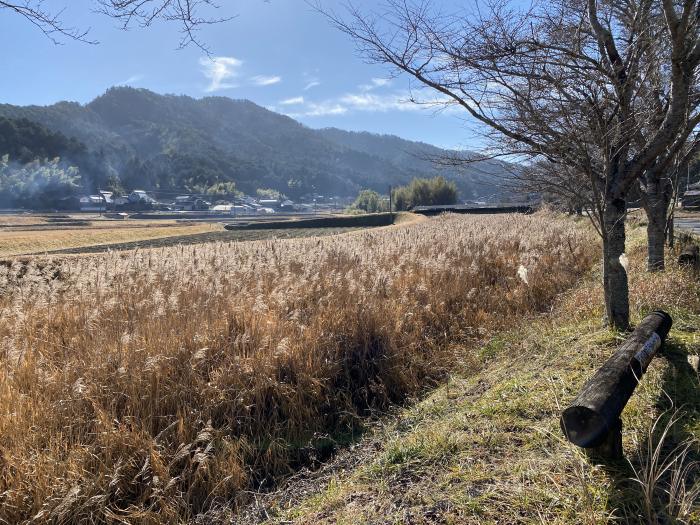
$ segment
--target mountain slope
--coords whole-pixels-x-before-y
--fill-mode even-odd
[[[505,172],[501,163],[482,163],[483,170],[475,169],[462,174],[452,170],[440,171],[423,157],[447,153],[435,147],[394,137],[332,130],[313,130],[288,117],[272,112],[249,101],[217,97],[195,99],[186,96],[160,95],[147,90],[120,87],[113,88],[86,105],[64,102],[46,107],[0,105],[0,116],[16,119],[24,118],[84,143],[95,160],[93,169],[83,175],[92,187],[117,182],[126,189],[137,187],[165,191],[202,191],[218,181],[234,181],[241,190],[253,193],[257,188],[270,187],[294,197],[313,192],[351,196],[361,189],[370,188],[385,192],[389,184],[403,184],[418,176],[433,176],[440,173],[457,182],[464,200],[487,194],[479,185]]]
[[[68,138],[60,132],[53,132],[37,123],[24,119],[10,119],[0,116],[0,151],[3,155],[7,155],[15,161],[24,164],[39,158],[46,158],[51,159],[57,157],[69,156],[76,158],[84,153],[84,146],[77,140]]]

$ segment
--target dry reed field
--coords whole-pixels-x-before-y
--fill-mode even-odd
[[[511,320],[548,309],[553,299],[589,270],[598,256],[597,242],[587,228],[555,215],[543,213],[532,216],[445,216],[415,224],[329,237],[199,245],[74,258],[35,260],[0,268],[0,523],[181,523],[224,519],[255,490],[261,490],[360,433],[364,418],[423,392],[457,362],[468,363],[470,347]]]

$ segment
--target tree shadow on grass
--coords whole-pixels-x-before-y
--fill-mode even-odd
[[[618,517],[625,523],[646,523],[650,524],[691,523],[678,514],[688,513],[678,506],[683,505],[697,507],[700,503],[693,495],[685,496],[677,492],[678,487],[688,492],[700,479],[700,471],[692,466],[700,461],[700,449],[696,441],[681,458],[679,453],[687,442],[698,437],[693,431],[700,429],[700,383],[698,373],[689,363],[688,355],[698,355],[699,347],[670,336],[662,353],[657,359],[665,359],[668,364],[663,377],[662,390],[654,406],[660,415],[657,421],[649,421],[650,430],[648,436],[640,436],[638,448],[625,451],[627,460],[603,463],[603,466],[613,482],[608,497],[607,507],[611,515]],[[673,476],[686,468],[688,474],[673,487]],[[671,458],[676,458],[676,462],[664,472],[660,472]]]

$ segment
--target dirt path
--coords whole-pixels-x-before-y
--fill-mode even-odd
[[[683,217],[679,217],[675,218],[674,223],[675,227],[681,230],[696,234],[696,235],[700,234],[700,215],[693,217],[689,216]]]

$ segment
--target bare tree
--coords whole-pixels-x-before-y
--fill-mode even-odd
[[[210,16],[210,12],[220,7],[212,0],[94,0],[97,11],[120,21],[124,30],[136,25],[147,28],[158,21],[173,22],[179,25],[182,36],[179,47],[183,48],[193,44],[207,52],[209,51],[198,37],[197,32],[202,26],[224,22],[232,18]],[[54,11],[46,8],[44,0],[24,0],[11,2],[0,0],[0,10],[7,10],[21,16],[40,30],[55,43],[59,43],[64,38],[91,43],[97,42],[88,38],[88,30],[83,30],[73,27],[64,20],[64,10]]]
[[[663,270],[665,266],[664,243],[673,246],[674,236],[674,212],[678,201],[680,188],[684,182],[682,178],[687,172],[689,165],[696,156],[700,147],[700,141],[695,137],[687,142],[682,149],[675,154],[666,166],[662,167],[657,163],[645,171],[638,181],[638,186],[632,200],[638,202],[647,215],[647,269],[652,272]],[[520,192],[529,192],[538,194],[546,201],[552,202],[569,211],[588,212],[597,206],[588,178],[583,174],[573,171],[567,166],[540,160],[528,166],[521,171],[513,174],[512,182]],[[593,216],[593,223],[597,228],[597,222]]]
[[[664,165],[657,163],[645,171],[639,182],[641,192],[641,203],[647,215],[647,230],[648,244],[647,267],[649,271],[659,271],[665,269],[665,260],[664,247],[667,240],[672,244],[674,211],[679,189],[680,175],[686,171],[690,162],[697,153],[700,143],[697,139],[693,139],[676,152],[670,160]]]
[[[689,74],[695,77],[695,72],[680,73],[678,66],[678,50],[692,44],[692,38],[686,42],[686,37],[698,35],[694,30],[689,36],[682,27],[695,25],[697,14],[684,19],[688,6],[684,4],[671,5],[666,9],[652,6],[649,31],[640,37],[641,42],[640,77],[635,122],[637,138],[634,147],[643,148],[647,138],[655,133],[666,117],[668,104],[679,95],[674,92],[678,84],[673,77],[679,74]],[[663,270],[665,266],[664,241],[670,226],[672,231],[674,195],[677,191],[678,173],[696,153],[699,137],[692,127],[695,123],[694,116],[700,102],[697,91],[697,78],[691,78],[689,94],[684,117],[687,125],[681,129],[675,141],[646,168],[639,181],[641,203],[648,217],[647,228],[648,249],[647,266],[649,271]]]
[[[526,10],[510,6],[505,0],[470,12],[445,14],[429,0],[420,2],[388,0],[377,13],[363,13],[351,6],[342,17],[318,6],[338,28],[354,38],[360,53],[372,62],[386,64],[410,76],[424,86],[439,92],[445,104],[457,105],[483,126],[494,145],[507,154],[522,154],[532,159],[543,158],[574,175],[585,176],[591,193],[591,215],[602,238],[604,287],[608,322],[621,330],[629,326],[628,276],[624,265],[626,200],[629,191],[640,177],[655,164],[665,166],[700,121],[696,92],[696,73],[700,56],[698,36],[698,0],[546,0]],[[661,70],[668,72],[669,96],[653,120],[644,105],[647,82],[646,54],[650,39],[666,39],[669,43]]]
[[[515,187],[516,192],[538,194],[543,202],[554,205],[558,208],[581,215],[585,214],[593,219],[593,224],[598,230],[598,223],[592,213],[596,206],[594,195],[587,177],[579,172],[571,169],[565,165],[558,164],[545,160],[540,160],[527,165],[519,172],[513,174],[511,182]]]

